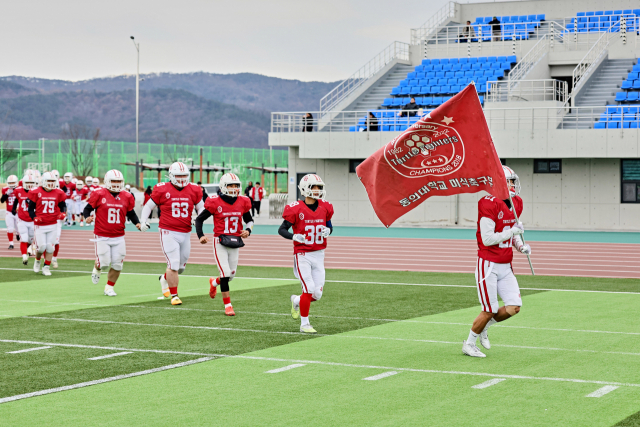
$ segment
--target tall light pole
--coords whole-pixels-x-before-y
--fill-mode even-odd
[[[139,166],[140,168],[139,161],[139,62],[140,54],[139,43],[135,42],[134,36],[130,36],[137,51],[137,59],[136,82],[136,187],[140,186],[139,177],[140,179]]]

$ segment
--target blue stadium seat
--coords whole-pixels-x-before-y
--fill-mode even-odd
[[[393,102],[393,106],[399,106],[403,105],[403,99],[401,98],[394,98]]]
[[[444,86],[440,86],[440,93],[451,93],[451,86],[447,85],[442,85]]]
[[[440,59],[440,64],[449,64],[449,59],[447,58],[442,58],[444,59]]]
[[[385,98],[382,104],[383,107],[388,107],[393,105],[393,98]]]
[[[456,85],[451,85],[451,93],[457,93],[461,91],[464,88],[459,85],[455,84]]]
[[[399,87],[401,87],[408,86],[409,85],[409,81],[408,79],[404,79],[399,82]]]
[[[433,97],[429,96],[425,96],[424,98],[423,96],[423,105],[431,105],[433,101]]]
[[[426,74],[426,78],[431,79],[431,78],[435,78],[436,76],[436,72],[434,71],[428,71]]]
[[[425,79],[426,77],[426,73],[424,72],[418,72],[416,76],[416,78],[420,80],[421,79]]]
[[[423,59],[421,63],[423,64],[421,65],[430,65],[431,63],[431,59]]]
[[[430,92],[430,86],[428,85],[423,85],[425,86],[421,86],[419,92],[420,95],[428,95]]]
[[[578,17],[585,16],[585,12],[578,12],[577,15]]]
[[[435,86],[430,86],[430,91],[429,93],[433,95],[433,94],[437,94],[440,93],[440,86],[434,85]]]
[[[447,79],[455,77],[455,72],[453,71],[446,71],[445,74],[445,78],[447,78]]]
[[[396,87],[392,89],[390,95],[399,95],[401,91],[401,87]]]
[[[474,64],[478,62],[477,57],[471,57],[467,59],[469,64]]]
[[[442,97],[437,96],[434,96],[431,105],[438,105],[442,104]]]
[[[409,95],[410,93],[410,87],[408,86],[402,86],[400,94],[403,95]]]
[[[627,101],[630,102],[636,102],[640,100],[639,96],[640,94],[637,92],[629,92],[627,95]]]
[[[596,122],[594,125],[594,129],[605,129],[606,127],[606,122],[605,122],[599,121],[601,122]]]
[[[436,71],[436,77],[439,78],[444,78],[445,76],[445,72],[443,71]]]
[[[640,74],[640,63],[639,63],[635,65],[634,65],[632,69],[632,72],[639,72]]]
[[[607,128],[613,128],[615,129],[619,127],[619,122],[610,121],[608,122],[607,123]]]

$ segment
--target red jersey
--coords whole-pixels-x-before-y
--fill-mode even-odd
[[[159,228],[173,231],[186,233],[191,232],[192,228],[191,224],[192,212],[195,205],[202,201],[203,194],[200,186],[190,183],[181,189],[176,188],[172,183],[160,183],[154,186],[151,196],[151,200],[159,207],[161,215],[160,216]]]
[[[14,194],[16,198],[15,203],[17,204],[16,211],[19,219],[26,222],[33,222],[33,218],[32,220],[28,213],[29,197],[28,199],[29,192],[22,187],[15,188]]]
[[[4,187],[3,189],[2,187],[2,196],[7,195],[6,207],[6,211],[10,213],[13,209],[13,205],[16,199],[15,194],[14,194],[18,187],[12,189],[8,187]]]
[[[66,183],[63,181],[60,188],[63,189],[62,185],[64,184],[64,191],[66,195],[66,199],[73,199],[73,194],[76,189],[76,184],[72,182]]]
[[[264,197],[264,188],[262,187],[252,187],[249,193],[249,195],[253,201],[261,201]]]
[[[125,191],[120,192],[114,196],[107,188],[97,190],[92,192],[88,202],[95,210],[95,222],[94,235],[101,237],[120,237],[125,235],[125,228],[126,214],[135,208],[135,200],[132,194]]]
[[[251,210],[251,200],[245,196],[238,196],[236,200],[233,204],[229,204],[217,195],[212,195],[206,201],[204,207],[213,215],[214,229],[214,238],[223,234],[231,236],[240,236],[242,229],[242,218],[243,214]]]
[[[309,244],[301,243],[294,241],[294,254],[321,250],[326,248],[327,244],[326,240],[321,236],[322,226],[326,226],[328,221],[330,221],[334,213],[334,209],[332,204],[323,200],[318,200],[318,206],[315,211],[311,210],[304,201],[295,202],[286,206],[283,213],[283,219],[293,224],[293,234],[303,234]]]
[[[29,191],[28,198],[36,204],[36,218],[42,220],[37,225],[43,226],[56,224],[58,220],[58,217],[61,212],[58,203],[66,201],[66,195],[61,189],[54,189],[50,191],[46,191],[42,186]]]
[[[78,191],[77,186],[73,194],[73,199],[77,201],[84,201],[88,199],[90,191],[88,187],[84,187]]]
[[[497,263],[511,263],[513,258],[512,242],[513,237],[497,245],[485,246],[482,241],[480,226],[480,222],[481,218],[485,217],[491,220],[495,223],[495,232],[498,233],[511,228],[515,222],[515,217],[511,209],[507,206],[505,202],[493,196],[486,196],[479,200],[478,205],[478,226],[477,230],[478,256],[483,259]],[[514,196],[512,200],[519,218],[523,210],[523,200],[518,196]]]

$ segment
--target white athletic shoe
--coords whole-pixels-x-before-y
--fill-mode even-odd
[[[39,273],[40,271],[41,261],[39,260],[35,260],[33,268],[33,270],[35,273]]]
[[[164,278],[164,274],[160,275],[159,280],[161,285],[162,293],[165,298],[170,298],[171,296],[168,281]]]
[[[104,291],[104,295],[112,297],[117,296],[117,295],[114,290],[114,288],[113,286],[105,285]]]
[[[84,227],[84,223],[82,220],[80,223],[80,227]]]
[[[35,256],[36,250],[35,251],[35,246],[36,245],[32,244],[28,247],[27,252],[27,254],[31,256]]]
[[[22,256],[22,261],[23,265],[27,265],[28,263],[29,255],[25,254],[23,255]]]
[[[475,343],[469,343],[465,340],[463,343],[462,350],[463,354],[473,357],[483,358],[487,356],[479,350]]]
[[[42,269],[42,274],[45,276],[51,276],[51,274],[50,269],[48,265],[44,265],[44,267]]]
[[[479,336],[480,342],[482,346],[486,349],[490,349],[491,345],[488,336],[488,328],[485,328],[481,333]]]
[[[301,325],[300,330],[300,332],[305,333],[311,334],[315,334],[318,332],[309,324],[305,325]]]
[[[296,295],[291,295],[290,299],[292,307],[291,310],[291,315],[293,319],[299,319],[300,315],[300,307],[294,303],[294,299],[296,298]]]
[[[58,268],[58,263],[56,258],[52,258],[52,261],[51,266],[54,268]]]
[[[101,271],[96,269],[94,266],[91,277],[93,284],[97,284],[99,283]]]

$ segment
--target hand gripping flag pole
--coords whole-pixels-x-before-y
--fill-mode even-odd
[[[514,205],[512,199],[510,191],[509,194],[509,199],[511,204],[511,208],[515,218],[516,223],[518,223],[519,219]],[[532,274],[533,275],[535,276],[534,267],[533,269],[532,263],[530,258],[530,254],[526,254],[531,270]],[[526,244],[522,233],[521,237],[523,245]]]

